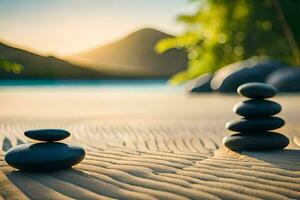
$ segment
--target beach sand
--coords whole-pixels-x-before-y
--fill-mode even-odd
[[[299,105],[300,96],[279,96],[273,99],[282,104],[283,110],[280,114],[286,121],[286,125],[277,131],[287,135],[290,139],[290,144],[285,150],[268,152],[234,152],[227,149],[221,143],[223,137],[229,133],[224,128],[226,121],[239,117],[232,113],[232,106],[243,98],[236,96],[215,94],[191,96],[177,92],[152,92],[101,91],[96,89],[84,90],[33,89],[15,88],[17,89],[1,89],[0,97],[0,199],[155,199],[291,199],[300,199],[300,109]],[[23,135],[23,131],[36,128],[61,128],[69,130],[73,135],[65,141],[79,145],[86,149],[87,155],[84,161],[72,169],[45,173],[28,173],[18,171],[8,166],[4,161],[4,154],[10,147],[29,141]]]

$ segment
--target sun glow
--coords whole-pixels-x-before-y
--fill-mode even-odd
[[[110,42],[122,37],[131,32],[144,27],[153,27],[171,33],[175,33],[180,32],[182,27],[176,23],[175,18],[177,14],[187,10],[192,10],[191,5],[187,4],[186,0],[173,0],[161,1],[157,0],[151,1],[129,0],[120,5],[120,1],[115,0],[109,1],[100,0],[96,1],[91,0],[87,1],[79,1],[59,0],[49,1],[44,0],[38,1],[30,0],[25,2],[14,0],[0,2],[0,41],[8,42],[25,48],[44,55],[54,54],[60,56],[68,55],[96,47]]]

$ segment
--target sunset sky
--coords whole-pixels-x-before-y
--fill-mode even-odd
[[[181,32],[183,27],[181,24],[176,23],[176,16],[179,14],[192,12],[195,6],[187,0],[25,0],[0,0],[0,41],[20,47],[45,55],[51,54],[61,56],[72,54],[105,44],[120,38],[131,32],[144,27],[152,27],[173,34]]]

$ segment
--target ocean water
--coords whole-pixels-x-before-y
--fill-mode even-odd
[[[164,79],[141,79],[115,80],[48,80],[42,79],[44,80],[0,80],[0,90],[3,89],[26,88],[30,89],[34,88],[41,89],[83,89],[88,88],[108,90],[116,90],[151,91],[158,91],[179,92],[183,90],[183,86],[173,86],[168,84],[168,80]]]

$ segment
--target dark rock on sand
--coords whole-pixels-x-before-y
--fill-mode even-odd
[[[271,85],[278,89],[279,92],[300,92],[300,68],[288,67],[286,68],[285,68],[277,70],[271,74],[270,75],[267,79],[266,82]]]
[[[237,92],[241,95],[246,97],[255,99],[270,98],[275,96],[277,92],[277,89],[267,84],[262,83],[252,82],[253,83],[248,83],[244,84],[239,87],[238,86]]]
[[[285,64],[271,60],[260,58],[255,57],[244,61],[231,64],[222,68],[216,72],[212,80],[211,81],[211,85],[212,89],[221,92],[236,92],[236,89],[242,84],[250,82],[265,82],[268,75],[276,70],[286,66]]]
[[[260,100],[252,99],[254,100],[249,100],[237,103],[233,108],[233,111],[238,114],[247,118],[264,117],[275,115],[281,111],[281,107],[280,104],[277,103],[272,101],[264,100]]]
[[[211,73],[206,73],[188,82],[187,81],[186,87],[186,91],[189,92],[194,93],[211,92],[212,90],[210,83],[213,77],[213,74]]]
[[[11,149],[6,153],[5,157],[5,161],[11,166],[18,169],[26,171],[40,171],[55,170],[69,168],[78,163],[83,159],[85,155],[85,151],[81,148],[76,146],[64,144],[62,143],[52,142],[50,143],[41,143],[33,144],[31,143],[23,144]]]
[[[59,129],[36,129],[38,130],[33,130],[25,131],[25,136],[27,136],[29,138],[40,141],[45,141],[49,142],[62,140],[70,136],[70,134],[68,131]]]
[[[285,148],[289,143],[289,139],[285,136],[281,134],[273,132],[263,132],[259,133],[240,133],[227,136],[223,139],[223,144],[228,148],[232,150],[240,151],[245,150],[252,151],[273,150],[277,150]]]
[[[238,103],[233,108],[234,112],[245,117],[241,119],[231,121],[226,124],[226,128],[232,131],[239,132],[239,133],[228,136],[223,139],[223,144],[228,148],[232,150],[242,151],[243,150],[254,151],[273,150],[277,150],[285,148],[289,143],[289,139],[285,136],[281,134],[273,132],[268,132],[269,130],[273,130],[281,127],[285,124],[284,120],[278,117],[270,117],[281,111],[281,107],[278,103],[271,101],[263,99],[271,97],[276,96],[276,89],[273,88],[265,84],[253,83],[241,85],[238,89],[238,93],[244,96],[248,97],[252,99]]]
[[[260,118],[246,119],[244,118],[236,120],[231,121],[227,123],[226,124],[226,128],[232,131],[239,132],[245,132],[260,131],[264,131],[277,129],[281,127],[285,124],[284,120],[278,117],[266,117],[264,118]]]

